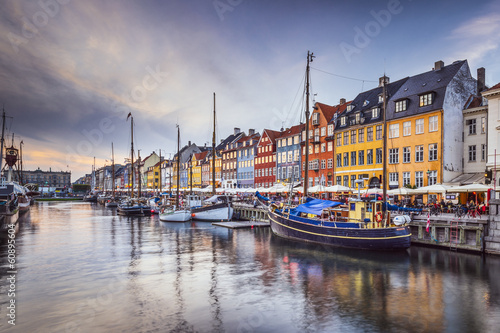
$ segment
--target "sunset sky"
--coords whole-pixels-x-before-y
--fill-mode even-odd
[[[191,141],[200,145],[211,144],[213,93],[217,94],[217,139],[223,139],[237,127],[243,130],[288,127],[298,123],[304,110],[302,97],[307,50],[313,51],[316,57],[311,65],[311,93],[316,101],[331,105],[338,104],[340,98],[353,99],[359,92],[375,87],[379,77],[386,73],[393,81],[433,69],[434,61],[443,60],[447,65],[457,60],[467,59],[474,78],[478,67],[486,67],[486,82],[489,87],[500,82],[500,1],[436,1],[416,0],[386,1],[254,0],[130,1],[64,0],[18,1],[2,1],[0,16],[0,102],[8,117],[6,122],[7,144],[10,145],[13,132],[16,147],[23,140],[24,168],[31,169],[72,171],[72,181],[91,171],[94,155],[98,167],[110,162],[113,141],[116,162],[121,164],[130,151],[130,122],[125,119],[132,112],[135,125],[134,145],[143,157],[162,148],[162,155],[174,153],[176,145],[176,123],[181,127],[181,145]]]

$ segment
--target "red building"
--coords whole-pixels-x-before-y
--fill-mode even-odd
[[[281,132],[267,129],[264,129],[263,133],[257,145],[257,154],[255,158],[254,173],[254,187],[265,187],[267,188],[273,186],[276,181],[276,140],[281,134]]]

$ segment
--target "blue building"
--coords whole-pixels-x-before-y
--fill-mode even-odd
[[[237,188],[254,188],[254,158],[256,154],[257,145],[259,141],[260,137],[260,133],[255,133],[254,130],[249,130],[249,135],[240,138],[237,142]]]
[[[276,140],[276,154],[277,180],[281,183],[288,183],[292,181],[297,182],[301,182],[301,172],[300,168],[301,162],[301,134],[305,129],[305,124],[300,124],[292,127],[281,132],[281,135]]]

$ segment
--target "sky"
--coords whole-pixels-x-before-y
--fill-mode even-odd
[[[95,156],[96,168],[111,164],[113,143],[115,163],[122,163],[130,154],[130,112],[134,121],[134,145],[143,159],[154,151],[168,157],[177,151],[177,124],[181,133],[181,146],[193,141],[199,145],[211,145],[213,126],[214,92],[216,96],[216,140],[226,138],[237,127],[246,132],[251,128],[261,133],[265,128],[277,130],[295,125],[304,119],[304,80],[308,50],[316,56],[311,64],[311,100],[335,106],[341,98],[354,99],[358,93],[375,87],[385,72],[392,81],[431,70],[437,60],[447,63],[467,59],[474,78],[478,67],[486,67],[486,85],[492,86],[500,82],[500,0],[429,1],[425,0],[359,0],[347,1],[325,0],[206,0],[176,1],[146,0],[142,1],[94,0],[8,0],[3,2],[0,14],[0,103],[6,113],[6,146],[23,144],[23,168],[29,170],[72,171],[72,182],[91,171]]]

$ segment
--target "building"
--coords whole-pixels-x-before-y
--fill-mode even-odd
[[[359,183],[361,187],[380,187],[383,167],[382,163],[383,131],[383,120],[382,116],[383,104],[383,78],[381,78],[378,87],[358,94],[346,107],[345,111],[334,121],[335,149],[335,184],[356,188],[356,180],[366,180]],[[386,89],[389,100],[408,78],[387,84]]]
[[[281,134],[281,132],[267,129],[264,129],[257,146],[257,154],[254,163],[254,181],[255,187],[263,187],[267,188],[273,186],[276,181],[276,140]]]
[[[243,137],[238,140],[237,157],[237,188],[254,188],[254,159],[256,155],[257,145],[260,139],[260,134],[255,132],[252,128],[249,131],[249,135]]]
[[[43,171],[39,168],[33,171],[25,170],[22,171],[22,178],[20,182],[19,179],[19,174],[14,172],[13,176],[13,180],[24,184],[35,184],[40,187],[67,188],[71,187],[71,171],[52,171],[51,168],[47,171]]]
[[[500,128],[498,124],[500,120],[500,82],[491,88],[482,92],[482,96],[487,100],[488,109],[487,134],[487,161],[486,166],[488,170],[492,170],[492,175],[494,180],[492,183],[496,186],[500,186],[500,167],[497,166],[500,164]]]
[[[225,145],[221,152],[222,160],[222,188],[237,188],[237,155],[238,141],[240,138],[245,136],[245,133],[240,131],[240,128],[234,128],[234,134],[230,136],[230,140],[226,140]]]
[[[284,130],[276,140],[276,161],[277,173],[276,177],[277,181],[283,184],[293,182],[297,183],[301,181],[302,177],[300,168],[301,162],[301,137],[302,133],[305,129],[305,124],[300,124]]]
[[[201,188],[203,184],[202,183],[202,168],[205,163],[206,165],[206,158],[209,152],[207,150],[202,152],[194,154],[192,157],[191,162],[192,167],[193,187],[196,187]]]

